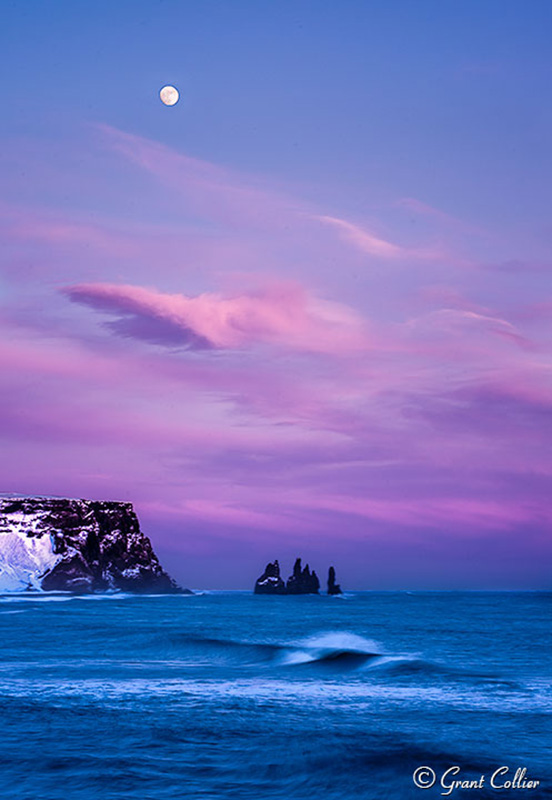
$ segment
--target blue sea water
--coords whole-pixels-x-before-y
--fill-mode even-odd
[[[441,774],[457,764],[463,772],[454,779],[486,779],[481,789],[454,789],[448,797],[552,798],[552,595],[548,593],[352,593],[343,597],[267,597],[235,592],[215,592],[192,596],[0,596],[0,799],[5,800],[93,800],[272,799],[361,800],[442,797]],[[527,768],[526,780],[540,780],[539,788],[495,789],[488,786],[491,774],[503,765],[511,770],[502,780],[512,779],[517,768]],[[425,790],[415,787],[412,776],[419,765],[435,770],[436,786]]]

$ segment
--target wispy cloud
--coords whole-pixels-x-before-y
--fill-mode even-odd
[[[316,217],[320,222],[333,227],[338,230],[345,239],[366,253],[386,259],[394,259],[404,257],[408,251],[401,247],[378,237],[358,226],[350,222],[336,217],[321,215]]]
[[[192,215],[208,220],[212,224],[221,224],[238,227],[247,225],[249,231],[255,228],[283,228],[288,218],[302,207],[297,200],[263,184],[253,177],[180,153],[160,143],[104,125],[98,125],[97,129],[107,146],[151,175],[168,189],[176,191],[186,203],[185,209]]]
[[[321,215],[314,217],[324,224],[336,229],[343,239],[366,254],[385,260],[397,260],[401,259],[420,260],[429,260],[444,259],[445,253],[442,248],[433,246],[419,247],[405,247],[381,238],[357,224],[334,216]]]
[[[490,236],[489,232],[482,227],[471,222],[463,220],[448,212],[435,207],[416,198],[406,197],[396,201],[396,206],[404,209],[410,212],[414,215],[432,220],[446,229],[452,229],[457,231],[485,236]]]

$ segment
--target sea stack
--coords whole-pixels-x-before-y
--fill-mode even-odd
[[[328,576],[328,595],[338,595],[342,594],[342,591],[340,585],[336,583],[336,577],[335,568],[332,566],[330,566]]]
[[[301,558],[296,558],[292,574],[285,584],[282,579],[278,560],[269,563],[261,576],[257,579],[254,589],[254,594],[291,595],[319,594],[320,582],[315,570],[311,571],[307,563],[303,569]],[[341,588],[335,581],[335,570],[333,566],[329,569],[328,586],[328,595],[342,594]]]
[[[269,562],[266,567],[263,573],[255,583],[254,594],[286,594],[286,587],[283,580],[280,575],[280,567],[277,559],[273,562]]]
[[[143,534],[131,503],[44,497],[10,497],[0,498],[0,591],[16,591],[29,590],[86,593],[118,590],[145,593],[185,593],[162,568],[148,537]]]
[[[286,588],[288,594],[319,594],[320,583],[315,571],[310,572],[308,563],[302,570],[301,563],[301,558],[297,558],[294,566],[293,573],[287,581]]]

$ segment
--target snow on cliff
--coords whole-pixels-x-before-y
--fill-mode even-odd
[[[39,532],[47,512],[41,511],[26,514],[20,511],[4,515],[0,522],[0,592],[24,590],[28,588],[41,589],[41,578],[55,566],[62,558],[61,554],[54,554],[52,537],[45,532]]]

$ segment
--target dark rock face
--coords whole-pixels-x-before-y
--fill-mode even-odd
[[[294,566],[293,573],[287,581],[286,588],[288,594],[318,594],[320,586],[319,580],[314,569],[311,574],[308,563],[302,570],[301,565],[301,559],[297,558]]]
[[[274,562],[268,563],[263,574],[259,578],[255,583],[254,593],[259,594],[286,594],[286,587],[283,580],[280,575],[280,569],[278,559]]]
[[[30,497],[26,498],[0,499],[0,531],[12,536],[17,535],[25,546],[34,547],[47,545],[47,536],[51,542],[50,566],[44,573],[36,575],[33,585],[46,591],[60,590],[81,593],[111,590],[120,590],[133,592],[172,593],[183,592],[162,568],[149,540],[141,531],[138,520],[131,503],[81,500],[75,499]],[[36,545],[28,539],[40,540]]]
[[[280,575],[280,568],[278,560],[267,564],[264,572],[256,582],[254,590],[254,594],[292,595],[319,594],[320,582],[314,569],[311,573],[308,563],[302,568],[301,558],[297,558],[294,565],[293,572],[285,584]],[[335,570],[333,566],[329,568],[328,589],[328,594],[333,595],[342,594],[341,588],[335,581]]]
[[[328,580],[328,595],[337,595],[342,594],[342,591],[340,585],[336,583],[336,577],[335,568],[331,565],[329,569]]]

